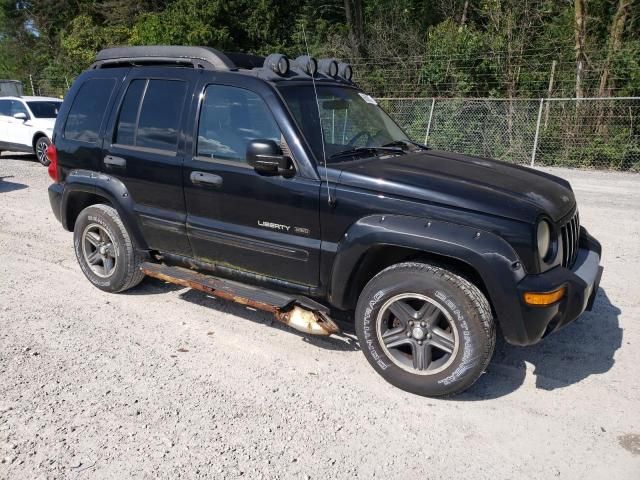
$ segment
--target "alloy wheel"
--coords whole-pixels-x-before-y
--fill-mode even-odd
[[[416,293],[405,293],[393,296],[382,305],[377,317],[377,334],[381,347],[392,362],[403,370],[420,375],[433,375],[447,368],[454,360],[458,351],[459,342],[457,329],[450,315],[444,307],[435,300],[425,295]]]
[[[116,265],[116,254],[113,239],[104,227],[95,223],[90,223],[84,230],[82,236],[82,251],[84,259],[94,274],[102,278],[106,278],[110,276],[114,273]]]

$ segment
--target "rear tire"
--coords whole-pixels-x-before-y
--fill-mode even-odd
[[[132,239],[114,207],[97,203],[82,210],[76,220],[74,228],[74,248],[78,262],[84,274],[94,286],[108,292],[122,292],[139,284],[144,277],[144,273],[139,269],[144,257],[135,248]]]
[[[481,375],[489,363],[495,346],[495,324],[488,301],[477,287],[465,279],[446,269],[424,263],[408,262],[391,266],[378,274],[366,285],[359,298],[355,316],[357,336],[366,358],[376,371],[388,382],[404,390],[424,396],[445,396],[457,394],[470,387]]]
[[[41,136],[36,139],[34,146],[34,152],[38,160],[42,165],[47,166],[51,163],[50,162],[46,154],[46,151],[51,142],[46,136]]]

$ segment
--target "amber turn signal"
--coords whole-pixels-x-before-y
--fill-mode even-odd
[[[545,306],[550,305],[558,301],[563,298],[566,292],[566,288],[564,286],[556,290],[548,292],[524,292],[524,300],[526,304],[533,306]]]

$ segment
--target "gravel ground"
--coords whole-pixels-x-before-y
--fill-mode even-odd
[[[121,295],[106,294],[88,284],[77,265],[72,249],[72,235],[59,227],[48,205],[46,170],[30,156],[4,154],[0,160],[0,332],[0,479],[55,478],[354,478],[581,478],[640,479],[640,304],[640,175],[554,170],[572,182],[580,204],[582,222],[603,243],[605,272],[594,311],[537,346],[517,349],[500,342],[488,371],[471,390],[452,400],[436,400],[410,395],[387,384],[371,369],[350,334],[328,339],[308,338],[271,322],[269,317],[194,291],[148,279],[137,289]]]

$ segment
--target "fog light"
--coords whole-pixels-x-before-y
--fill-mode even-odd
[[[533,306],[547,306],[557,302],[563,298],[566,292],[566,288],[564,286],[558,289],[548,292],[525,292],[523,296],[526,304]]]

